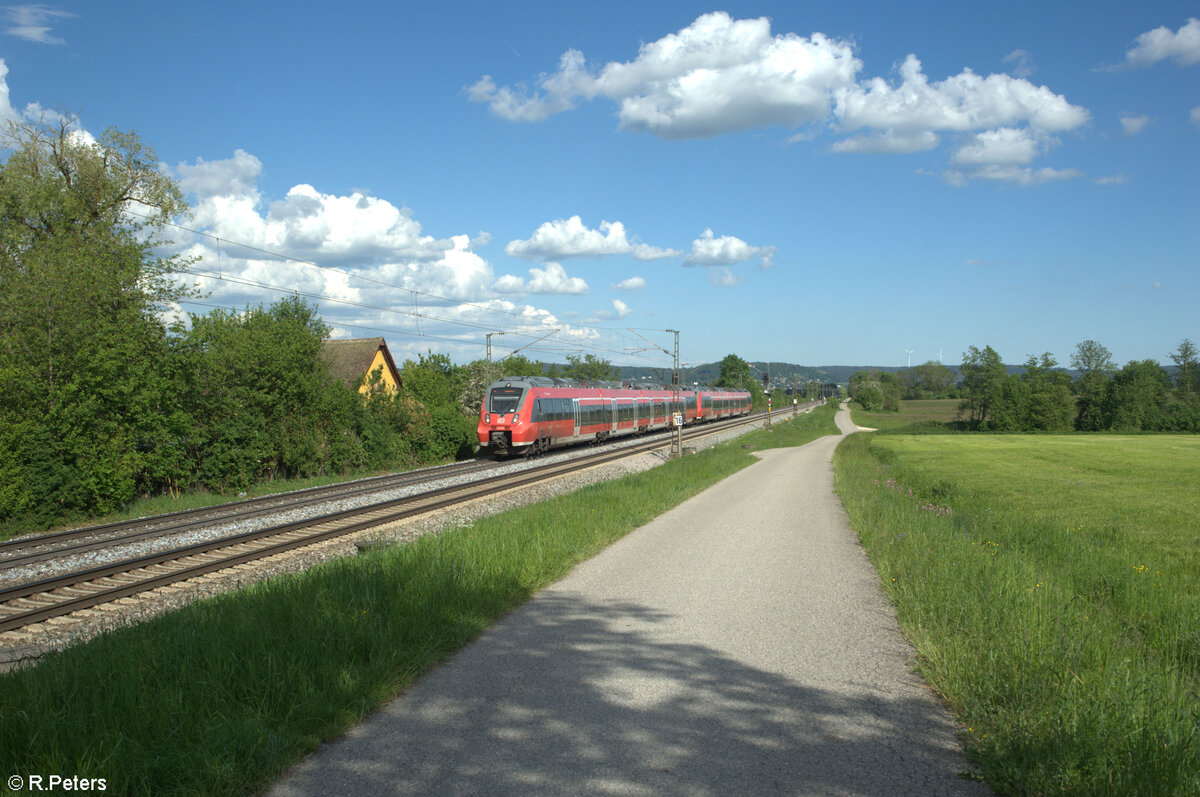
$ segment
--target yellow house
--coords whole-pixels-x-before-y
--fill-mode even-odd
[[[380,388],[393,393],[399,391],[402,385],[401,378],[384,339],[375,338],[326,340],[322,344],[321,357],[328,365],[331,375],[345,382],[347,386],[362,393],[368,393],[371,376],[377,369],[381,369]]]

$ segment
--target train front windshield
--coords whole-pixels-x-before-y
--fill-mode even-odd
[[[507,414],[517,411],[524,389],[519,387],[496,387],[491,390],[488,405],[488,412],[495,414]]]

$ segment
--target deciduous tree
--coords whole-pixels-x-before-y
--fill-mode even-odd
[[[1076,348],[1070,359],[1071,366],[1083,372],[1074,385],[1077,394],[1075,428],[1081,431],[1095,431],[1105,428],[1105,398],[1115,365],[1108,350],[1097,341],[1088,339],[1077,344]]]
[[[1106,395],[1105,412],[1105,427],[1117,431],[1161,431],[1165,425],[1163,410],[1170,380],[1157,361],[1147,360],[1129,362],[1114,375]]]
[[[761,389],[753,378],[752,369],[749,363],[736,354],[727,354],[720,363],[719,377],[713,382],[714,386],[735,389],[743,389],[755,392],[756,388]]]
[[[957,381],[957,377],[951,369],[940,363],[933,361],[928,362],[903,371],[899,375],[902,391],[902,398],[908,400],[945,398],[950,397]]]
[[[1070,376],[1060,370],[1056,370],[1057,363],[1050,353],[1046,352],[1039,358],[1031,355],[1025,364],[1020,379],[1025,388],[1023,405],[1021,409],[1020,429],[1024,431],[1065,431],[1071,428],[1074,408],[1069,389]]]
[[[959,415],[966,414],[970,423],[980,428],[987,429],[994,413],[1003,406],[1005,384],[1008,374],[997,352],[988,345],[981,351],[972,345],[964,355],[961,368],[963,393],[964,397],[959,406]]]
[[[617,379],[618,372],[609,361],[590,353],[581,356],[573,354],[567,354],[568,364],[564,371],[567,378],[589,383]]]
[[[1197,360],[1197,347],[1188,339],[1184,339],[1170,356],[1178,370],[1175,380],[1174,391],[1174,401],[1168,406],[1167,410],[1173,428],[1178,431],[1200,432],[1200,364]]]
[[[165,370],[165,331],[155,311],[185,291],[172,275],[187,268],[186,259],[156,255],[167,223],[187,210],[178,186],[158,168],[156,155],[133,133],[110,129],[97,140],[79,128],[71,117],[47,114],[40,121],[12,123],[2,135],[7,156],[0,168],[0,396],[0,483],[0,515],[112,510],[154,479],[171,475],[178,453],[159,444],[169,436],[173,408]]]

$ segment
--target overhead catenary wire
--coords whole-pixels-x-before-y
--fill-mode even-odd
[[[351,306],[400,315],[410,315],[417,327],[417,333],[393,330],[397,334],[443,340],[464,344],[475,341],[428,334],[421,329],[421,318],[442,323],[478,329],[494,329],[496,325],[460,321],[421,313],[417,300],[418,295],[443,303],[445,307],[472,308],[485,312],[517,318],[523,317],[520,312],[502,309],[477,302],[466,301],[398,285],[346,270],[301,259],[279,252],[221,237],[214,234],[172,222],[162,222],[167,225],[216,242],[217,255],[217,274],[190,268],[181,273],[295,295],[300,295],[320,301]],[[394,290],[409,292],[413,303],[413,313],[408,313],[392,308],[275,286],[225,274],[223,259],[224,244],[235,246],[276,259],[341,275],[350,280],[357,280]],[[556,353],[584,350],[638,360],[643,358],[631,357],[629,351],[576,341],[572,341],[560,348],[541,348],[529,350]],[[585,328],[603,330],[621,338],[625,337],[620,329],[589,323]],[[147,219],[151,217],[127,209],[128,214]],[[517,329],[510,331],[526,335],[530,334]],[[338,326],[356,326],[340,322]],[[199,306],[207,306],[199,302],[190,302]]]
[[[360,308],[407,317],[413,317],[418,325],[418,333],[406,332],[402,333],[419,337],[428,337],[454,341],[460,343],[475,342],[462,339],[447,338],[423,334],[420,329],[418,316],[447,324],[482,330],[492,330],[494,326],[418,313],[419,309],[410,311],[346,299],[337,298],[298,289],[285,287],[229,275],[223,275],[192,269],[189,273],[199,277],[274,291],[282,294],[302,296],[320,301]],[[559,353],[577,350],[585,350],[628,357],[629,352],[579,341],[564,342],[564,346],[554,349],[541,349],[553,353]],[[532,337],[539,329],[535,328],[531,331],[527,329],[506,330],[510,333]]]
[[[342,275],[350,279],[354,279],[401,291],[405,291],[452,304],[473,307],[488,312],[519,317],[519,312],[500,309],[476,302],[455,299],[398,285],[350,271],[305,260],[284,253],[229,239],[219,237],[213,234],[172,222],[162,222],[168,226],[206,238],[245,249],[277,259]],[[126,209],[125,213],[150,220],[151,217]],[[193,273],[189,270],[183,273]]]
[[[425,333],[417,333],[410,330],[400,330],[392,328],[340,322],[329,325],[332,326],[413,337],[417,337],[459,344],[475,342],[464,338],[456,338]],[[532,339],[533,343],[515,347],[506,357],[523,350],[549,353],[553,354],[574,350],[571,346],[557,348],[549,347],[537,347],[532,345],[545,337],[535,339],[533,334],[517,332],[509,334]],[[181,305],[190,305],[225,310],[232,312],[240,312],[236,307],[189,299],[181,299],[177,303]]]

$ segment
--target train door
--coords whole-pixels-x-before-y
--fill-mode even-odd
[[[573,437],[578,438],[580,434],[581,418],[580,407],[578,399],[573,398],[569,400],[571,405],[574,426]]]

